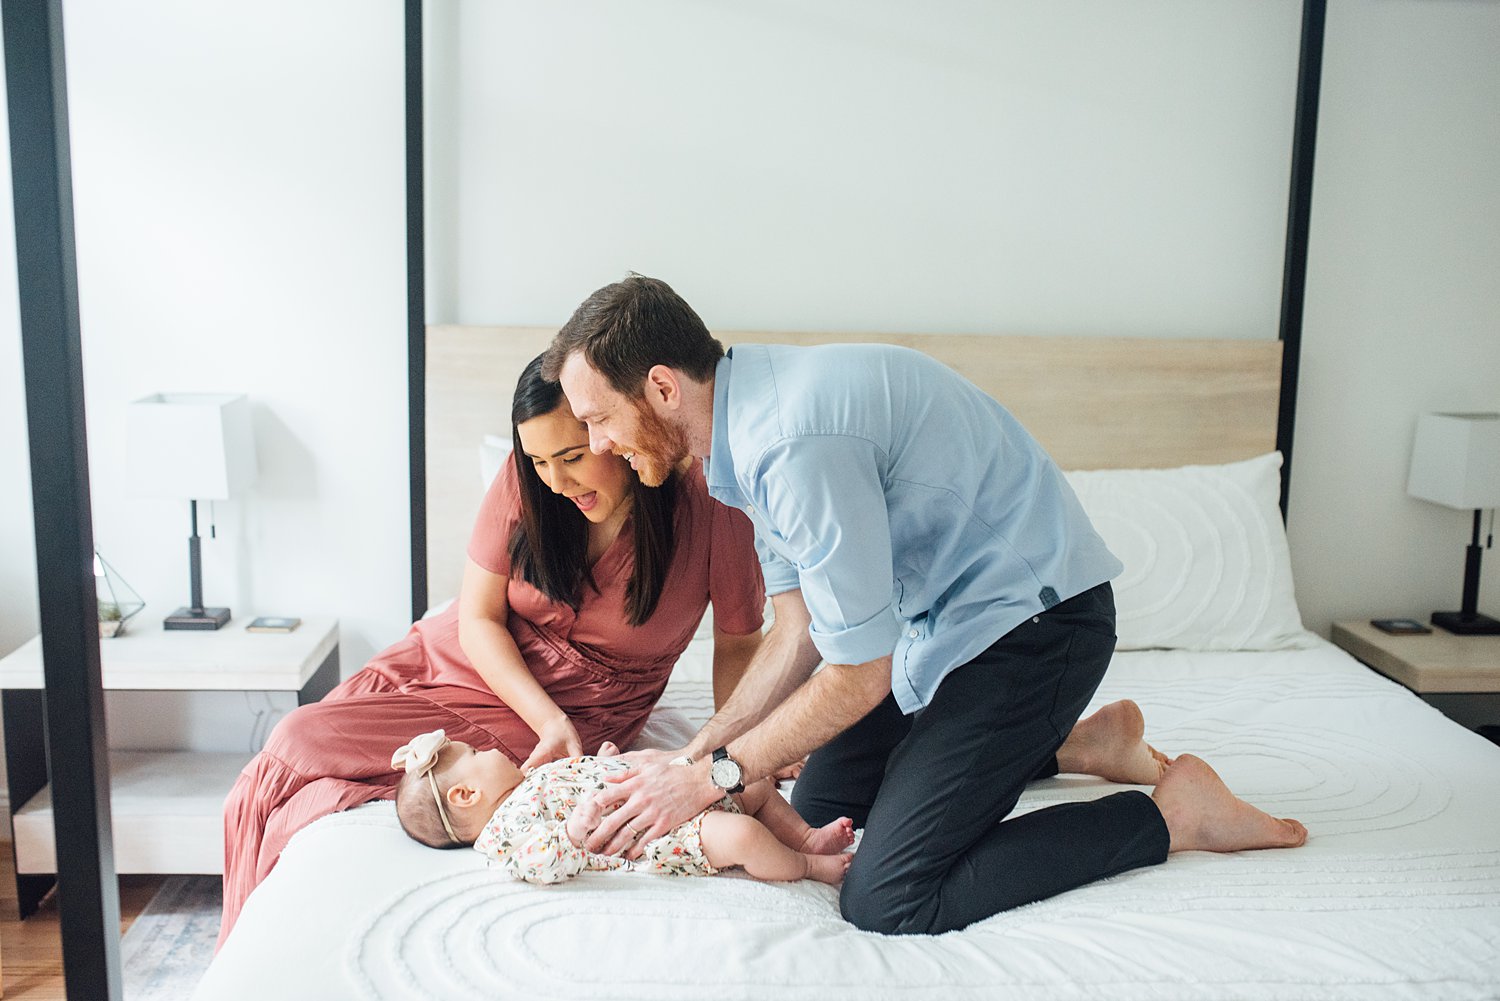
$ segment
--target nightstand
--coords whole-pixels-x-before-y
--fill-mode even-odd
[[[338,620],[312,617],[287,634],[248,633],[244,627],[254,616],[237,617],[217,631],[164,631],[159,621],[134,623],[126,633],[100,641],[103,688],[110,690],[203,691],[295,691],[299,705],[317,701],[339,682]],[[111,813],[117,873],[221,873],[223,860],[222,803],[249,754],[187,751],[110,752]],[[35,638],[0,661],[6,757],[19,909],[24,919],[55,881],[56,860],[43,733],[43,676],[40,637]]]
[[[1373,669],[1416,693],[1439,709],[1456,717],[1467,714],[1454,711],[1462,707],[1460,696],[1471,696],[1470,701],[1500,708],[1500,636],[1469,636],[1452,634],[1435,626],[1430,634],[1394,635],[1379,631],[1367,621],[1346,621],[1333,624],[1331,636],[1333,642]]]

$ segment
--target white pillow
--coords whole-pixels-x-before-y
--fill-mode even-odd
[[[513,449],[513,439],[508,435],[484,434],[479,447],[480,470],[482,489],[487,491],[503,465],[508,460]]]
[[[1281,454],[1271,453],[1251,460],[1215,466],[1188,466],[1170,469],[1073,471],[1066,475],[1095,527],[1126,568],[1114,584],[1119,649],[1265,650],[1314,646],[1314,637],[1303,628],[1294,596],[1288,548],[1279,510]]]

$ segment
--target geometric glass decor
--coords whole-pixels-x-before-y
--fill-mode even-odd
[[[99,618],[99,634],[101,638],[116,636],[122,631],[126,622],[144,607],[144,602],[129,584],[96,552],[94,556],[94,572]]]

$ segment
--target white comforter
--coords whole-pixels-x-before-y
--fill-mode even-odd
[[[1316,649],[1268,654],[1120,653],[1095,702],[1133,696],[1146,710],[1149,738],[1168,753],[1191,751],[1208,759],[1236,792],[1274,814],[1303,819],[1312,835],[1304,849],[1231,855],[1188,854],[936,937],[886,937],[855,931],[838,917],[836,890],[817,884],[763,884],[744,878],[679,879],[600,873],[548,888],[503,881],[474,852],[423,849],[403,835],[387,802],[321,820],[296,837],[267,882],[255,892],[195,997],[201,1001],[304,998],[475,1001],[480,998],[637,999],[641,1001],[1022,998],[1179,999],[1500,998],[1500,748],[1447,721],[1415,697],[1325,644]],[[674,683],[651,729],[656,742],[669,744],[707,714],[709,695],[702,682]],[[1096,781],[1064,776],[1034,785],[1020,810],[1119,789]]]

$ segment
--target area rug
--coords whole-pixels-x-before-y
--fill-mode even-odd
[[[212,959],[219,928],[222,905],[222,882],[219,876],[170,876],[153,898],[128,929],[120,944],[125,997],[133,1001],[188,1001]]]

